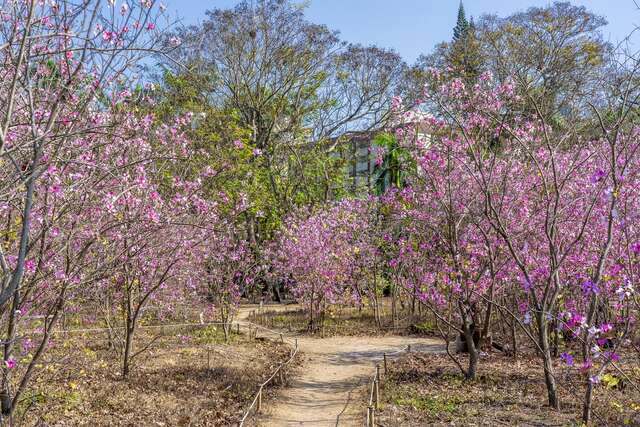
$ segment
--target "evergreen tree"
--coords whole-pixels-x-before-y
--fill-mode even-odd
[[[459,7],[457,23],[454,29],[454,36],[452,42],[448,47],[446,56],[448,65],[453,69],[453,76],[457,77],[461,77],[471,82],[475,81],[481,70],[483,61],[480,51],[480,45],[476,33],[476,26],[473,17],[469,20],[467,20],[462,0]]]
[[[461,0],[458,11],[458,16],[456,25],[453,30],[454,34],[453,39],[454,42],[464,39],[468,31],[469,31],[470,25],[467,19],[462,1]]]

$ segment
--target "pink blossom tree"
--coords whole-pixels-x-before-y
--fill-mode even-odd
[[[611,298],[624,282],[623,268],[615,265],[613,254],[622,241],[630,211],[619,207],[635,205],[636,201],[632,193],[637,184],[628,178],[637,161],[638,136],[629,114],[633,106],[632,92],[627,92],[622,102],[612,107],[611,119],[606,119],[595,106],[590,106],[597,126],[586,129],[570,125],[553,127],[542,113],[530,115],[518,113],[519,100],[511,83],[494,84],[489,74],[481,76],[478,84],[468,88],[461,80],[440,83],[435,72],[435,86],[426,90],[425,99],[439,115],[429,123],[453,135],[433,143],[438,146],[418,155],[419,160],[434,156],[443,147],[450,147],[453,156],[446,156],[445,165],[453,158],[465,175],[455,180],[471,188],[480,205],[474,214],[486,225],[480,229],[489,234],[493,253],[499,253],[500,246],[508,254],[511,266],[506,271],[505,280],[516,286],[511,292],[524,291],[527,298],[520,305],[521,313],[513,313],[536,347],[542,362],[550,405],[556,409],[560,406],[551,348],[550,328],[571,329],[574,336],[581,341],[586,393],[583,420],[589,422],[592,389],[598,374],[617,357],[611,351],[604,355],[600,347],[591,345],[604,332],[614,331],[614,349],[626,337],[631,317],[610,322],[615,299]],[[594,356],[601,361],[594,377]],[[466,209],[473,206],[473,200],[469,200],[460,205]],[[442,212],[443,207],[434,207],[431,214]],[[430,169],[427,164],[423,173],[428,177]],[[464,190],[457,187],[456,195],[460,197]]]
[[[112,3],[60,1],[53,2],[35,1],[4,2],[0,7],[0,164],[0,214],[7,230],[0,245],[0,307],[3,324],[7,325],[4,349],[0,398],[3,416],[11,416],[18,399],[25,389],[70,293],[70,287],[80,287],[95,280],[99,270],[90,265],[88,254],[95,241],[86,212],[96,208],[90,192],[83,191],[99,170],[94,157],[109,139],[97,139],[118,124],[109,112],[132,93],[124,89],[145,55],[157,50],[157,12],[153,1],[130,1],[127,6],[117,11]],[[44,325],[37,343],[31,344],[33,357],[21,373],[15,388],[10,388],[11,374],[16,368],[14,353],[19,336],[18,325],[25,320],[24,310],[44,314]]]
[[[277,250],[275,254],[276,274],[287,279],[289,288],[296,299],[303,303],[309,311],[309,329],[315,331],[322,325],[326,310],[331,304],[344,303],[362,303],[363,298],[375,299],[375,288],[358,286],[360,280],[368,278],[371,285],[375,284],[375,271],[362,264],[374,258],[376,249],[371,245],[370,232],[370,210],[365,202],[345,200],[335,205],[320,210],[309,216],[300,213],[290,218],[277,242]]]

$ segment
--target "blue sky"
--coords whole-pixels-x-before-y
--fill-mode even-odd
[[[452,28],[455,24],[459,0],[310,0],[306,15],[310,21],[323,24],[341,32],[343,40],[365,44],[375,44],[379,46],[396,50],[410,63],[414,61],[420,53],[430,52],[435,44],[451,38]],[[592,11],[607,18],[609,24],[604,30],[605,38],[613,42],[618,42],[633,30],[640,21],[640,14],[632,0],[573,0],[573,4],[585,6]],[[182,18],[185,24],[196,23],[203,20],[205,10],[210,9],[232,7],[239,2],[235,0],[164,0],[170,12]],[[533,0],[465,0],[464,4],[468,15],[478,16],[487,13],[494,13],[503,16],[535,6],[544,6],[553,2]]]

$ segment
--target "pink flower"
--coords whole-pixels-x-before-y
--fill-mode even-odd
[[[36,263],[33,259],[29,259],[24,262],[24,267],[27,272],[31,273],[35,272],[36,264]]]
[[[600,330],[604,333],[605,333],[611,330],[612,329],[612,325],[608,323],[605,323],[600,326]]]
[[[4,362],[5,365],[7,369],[12,369],[16,367],[17,363],[14,358],[10,358]]]
[[[102,37],[104,41],[110,41],[114,38],[115,34],[112,32],[104,30],[102,34]]]
[[[591,360],[587,360],[583,362],[580,368],[581,371],[585,372],[592,368],[593,366],[593,364]]]

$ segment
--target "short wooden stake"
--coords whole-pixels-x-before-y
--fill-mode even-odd
[[[210,349],[211,348],[207,347],[207,368],[210,369]]]
[[[376,364],[376,378],[379,382],[381,377],[380,372],[380,368],[381,370],[380,364]]]
[[[383,355],[384,371],[385,377],[388,373],[387,356],[387,355],[385,352]]]
[[[376,380],[374,380],[375,399],[375,409],[378,410],[379,408],[379,403],[380,399],[379,394],[379,382],[377,378]]]
[[[280,338],[282,343],[284,343],[284,340],[283,335],[284,334],[280,333]]]
[[[240,332],[240,325],[241,324],[237,323],[237,333],[239,336]]]
[[[368,409],[368,425],[369,427],[373,427],[375,424],[375,414],[373,406],[369,406]]]
[[[409,343],[407,347],[407,352],[410,353],[411,351],[411,346]]]
[[[261,411],[262,407],[262,388],[260,388],[258,392],[257,410],[259,412]]]

